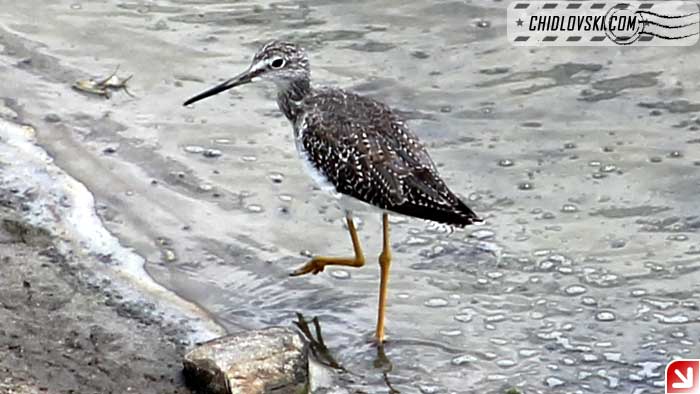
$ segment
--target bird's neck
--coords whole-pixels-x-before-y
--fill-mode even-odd
[[[291,122],[295,122],[303,99],[311,92],[310,80],[307,78],[302,79],[298,79],[278,84],[278,93],[277,102],[280,109]]]

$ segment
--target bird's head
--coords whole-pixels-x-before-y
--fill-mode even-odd
[[[284,89],[295,80],[309,79],[309,65],[308,58],[304,49],[293,43],[274,40],[267,43],[260,48],[253,57],[251,64],[244,72],[218,85],[187,100],[183,105],[188,105],[231,88],[259,80],[268,80],[274,82],[280,89]]]

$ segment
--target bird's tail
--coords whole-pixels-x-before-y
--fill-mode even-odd
[[[455,196],[456,203],[451,206],[429,206],[416,204],[406,203],[392,209],[396,212],[402,214],[436,222],[451,225],[462,228],[472,224],[484,222],[478,215],[463,202]]]

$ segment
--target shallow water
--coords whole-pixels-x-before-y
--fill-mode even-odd
[[[389,391],[370,340],[375,322],[380,222],[377,214],[358,214],[361,234],[370,265],[360,270],[334,269],[315,277],[289,278],[287,274],[305,261],[304,253],[350,254],[351,247],[335,200],[315,190],[296,159],[289,126],[276,109],[273,86],[251,85],[183,109],[181,101],[244,68],[259,43],[277,37],[297,39],[309,49],[315,81],[355,89],[402,110],[428,146],[448,183],[487,219],[487,225],[450,233],[424,222],[396,217],[393,221],[394,264],[392,269],[386,352],[394,367],[387,375],[392,386],[404,393],[493,393],[515,386],[527,392],[653,393],[662,390],[664,364],[675,356],[696,357],[700,318],[696,298],[700,290],[700,217],[696,201],[700,188],[700,103],[696,65],[700,57],[694,48],[513,48],[506,42],[505,2],[365,2],[59,1],[0,2],[0,68],[4,82],[0,94],[18,118],[37,127],[39,142],[61,167],[93,191],[105,226],[147,260],[146,268],[155,280],[204,308],[230,331],[292,322],[297,312],[320,317],[326,341],[343,365],[353,372],[351,386],[370,392]],[[118,92],[109,100],[84,95],[69,88],[76,79],[109,74],[119,64],[121,75],[135,74],[129,86],[136,98]],[[206,158],[201,149],[216,149],[222,156]]]

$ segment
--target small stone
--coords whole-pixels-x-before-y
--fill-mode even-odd
[[[173,262],[177,259],[176,255],[174,251],[170,249],[166,249],[164,250],[163,251],[163,257],[166,262]]]
[[[206,342],[187,353],[184,358],[184,374],[189,385],[198,391],[216,394],[228,394],[235,393],[258,394],[268,393],[269,387],[275,387],[276,392],[292,393],[301,392],[307,381],[306,349],[301,339],[292,329],[275,327],[254,331],[249,331],[222,337]]]

